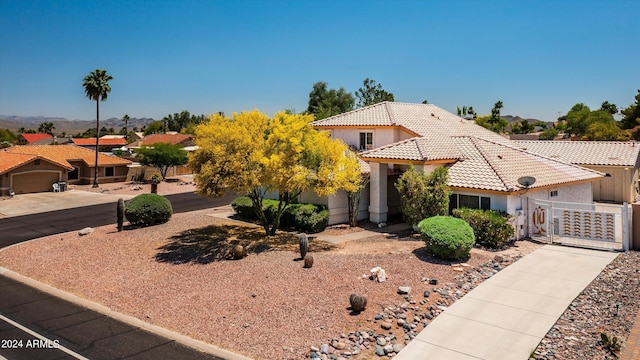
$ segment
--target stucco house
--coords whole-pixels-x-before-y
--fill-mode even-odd
[[[117,136],[107,135],[98,139],[99,151],[103,151],[107,152],[112,150],[114,148],[119,148],[127,145],[127,141],[124,136]],[[95,150],[96,138],[71,138],[71,143],[74,145],[83,147],[90,150]]]
[[[593,199],[597,201],[622,203],[626,202],[631,203],[635,202],[639,194],[639,187],[638,182],[640,171],[640,145],[635,141],[624,142],[612,141],[525,141],[521,140],[515,142],[520,148],[555,159],[560,159],[564,161],[601,172],[605,174],[603,178],[593,184]]]
[[[41,144],[45,141],[45,144],[51,144],[54,139],[52,135],[44,133],[38,133],[32,134],[24,133],[19,135],[16,144],[19,145],[24,145],[37,144],[35,143]]]
[[[56,182],[65,182],[69,184],[90,184],[93,180],[95,165],[95,152],[78,146],[70,145],[30,145],[28,146],[15,146],[0,150],[0,191],[3,197],[9,195],[10,190],[17,194],[52,191],[52,184]],[[100,153],[98,159],[98,183],[125,181],[130,161],[113,156],[106,155]]]
[[[516,215],[519,226],[517,236],[525,236],[526,228],[527,198],[593,203],[592,183],[602,178],[605,174],[557,159],[550,158],[521,149],[517,144],[506,138],[431,104],[416,104],[392,102],[383,102],[311,123],[316,129],[329,131],[332,137],[341,139],[347,144],[360,151],[359,158],[367,164],[362,169],[370,174],[370,184],[363,190],[359,218],[378,223],[386,222],[389,215],[399,212],[400,198],[394,185],[398,177],[410,166],[428,172],[439,166],[447,166],[449,170],[449,184],[453,191],[450,208],[465,207],[500,210]],[[330,224],[347,222],[347,201],[345,192],[340,193],[323,199],[307,193],[302,196],[302,201],[319,202],[328,206],[331,212]],[[518,182],[519,177],[530,176],[536,179],[535,183],[525,187]]]
[[[127,145],[128,150],[134,151],[144,146],[150,146],[156,143],[168,143],[181,146],[183,150],[190,152],[195,150],[195,135],[187,134],[182,134],[175,132],[169,132],[171,133],[157,134],[151,134],[144,137]],[[131,181],[144,179],[148,179],[153,173],[157,172],[156,167],[144,166],[137,164],[132,165],[128,178]],[[186,165],[172,166],[167,173],[168,177],[183,175],[192,174],[191,169]]]

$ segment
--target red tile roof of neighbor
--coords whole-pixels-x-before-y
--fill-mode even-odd
[[[99,146],[122,146],[127,144],[126,139],[122,138],[99,138]],[[96,138],[72,138],[73,143],[79,146],[95,146],[96,142]]]
[[[1,158],[0,163],[3,163],[7,153],[13,154],[34,155],[49,161],[59,164],[64,167],[72,169],[73,168],[69,162],[76,160],[82,161],[90,167],[95,166],[95,151],[78,146],[70,145],[30,145],[28,146],[13,146],[0,153]],[[98,165],[104,166],[126,165],[132,162],[115,156],[98,153]],[[19,160],[18,157],[11,158],[7,157],[8,160]]]
[[[22,133],[24,134],[19,135],[24,138],[28,143],[32,143],[40,140],[47,139],[53,139],[53,136],[49,134],[44,133],[40,133],[32,134]]]
[[[167,143],[178,144],[183,142],[186,140],[193,139],[194,137],[193,135],[185,134],[151,134],[139,140],[139,146],[146,145],[150,145],[156,143]]]

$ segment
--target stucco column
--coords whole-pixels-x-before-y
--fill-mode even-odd
[[[387,173],[388,165],[385,163],[370,162],[370,167],[371,171],[370,176],[370,197],[369,216],[369,220],[374,223],[381,223],[387,221],[388,208],[387,203]]]

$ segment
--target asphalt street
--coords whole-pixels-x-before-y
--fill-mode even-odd
[[[59,298],[4,276],[0,274],[0,360],[4,358],[11,360],[34,359],[176,359],[192,360],[207,359],[222,360],[214,356],[183,345],[175,341],[152,333]],[[0,248],[44,236],[116,223],[115,203],[103,204],[0,219]],[[190,193],[184,193],[165,196],[170,200],[175,214],[230,204],[235,195],[230,194],[223,198],[209,199]]]
[[[79,230],[86,227],[96,227],[117,223],[116,202],[110,203],[74,208],[0,219],[0,249],[17,243],[49,235]],[[171,202],[174,213],[181,213],[226,205],[231,203],[237,195],[230,193],[221,198],[206,198],[190,192],[164,196]]]

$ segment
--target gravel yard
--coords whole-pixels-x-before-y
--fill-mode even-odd
[[[500,253],[475,249],[465,264],[439,261],[424,252],[424,243],[413,236],[387,237],[382,235],[338,245],[316,241],[310,242],[310,253],[315,259],[313,267],[306,270],[299,259],[297,237],[286,233],[265,240],[261,229],[239,222],[212,217],[210,209],[175,215],[168,223],[142,229],[129,228],[117,233],[115,225],[97,228],[89,235],[81,237],[75,232],[41,238],[0,252],[0,265],[27,276],[148,322],[256,359],[304,359],[326,350],[357,359],[376,358],[376,337],[384,337],[388,347],[398,350],[446,307],[501,268],[538,248],[540,244],[520,240]],[[601,331],[625,341],[638,309],[638,252],[628,252],[618,257],[573,303],[536,350],[535,359],[612,359],[598,342]],[[116,193],[145,193],[147,189],[136,189],[134,184],[106,184],[93,191]],[[356,314],[348,310],[351,293],[368,296],[366,311]],[[188,181],[159,185],[159,194],[193,190],[193,184]],[[236,243],[248,248],[249,255],[241,260],[229,260],[228,253]],[[378,283],[368,278],[369,269],[381,266],[388,275],[387,282]],[[412,287],[410,294],[397,294],[400,286]],[[331,234],[358,229],[332,229]],[[615,315],[611,304],[620,304]]]

